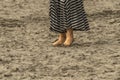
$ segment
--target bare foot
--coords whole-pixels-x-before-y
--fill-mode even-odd
[[[53,43],[53,46],[57,46],[62,45],[65,41],[66,37],[65,33],[60,33],[58,40]]]
[[[64,46],[70,46],[73,42],[73,38],[67,38],[65,42],[64,41]]]
[[[54,46],[58,46],[63,44],[64,42],[65,41],[58,40],[54,42],[53,45]]]
[[[64,43],[64,46],[70,46],[73,42],[73,29],[68,29],[66,35],[66,39]]]

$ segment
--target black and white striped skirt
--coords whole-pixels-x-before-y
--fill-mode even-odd
[[[67,32],[65,31],[69,28],[72,28],[73,30],[84,31],[89,30],[89,26],[88,21],[86,17],[86,14],[84,9],[83,0],[50,0],[50,14],[49,12],[50,18],[50,30],[53,31],[61,33]]]

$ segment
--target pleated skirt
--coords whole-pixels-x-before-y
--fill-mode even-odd
[[[84,9],[83,0],[50,0],[50,9],[49,7],[50,11],[49,9],[50,23],[50,30],[55,32],[62,33],[67,32],[65,31],[69,28],[71,28],[76,31],[85,31],[89,30],[89,24],[88,22],[86,13]]]

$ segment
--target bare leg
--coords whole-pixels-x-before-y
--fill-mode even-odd
[[[66,39],[64,43],[65,46],[70,46],[72,44],[73,40],[73,29],[69,28],[71,29],[67,29],[66,35]]]
[[[66,38],[66,34],[64,33],[60,33],[58,39],[58,40],[53,43],[53,46],[58,46],[64,43],[64,42]]]

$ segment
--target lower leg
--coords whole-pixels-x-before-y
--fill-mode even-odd
[[[66,39],[64,43],[65,46],[70,46],[72,44],[73,40],[73,29],[71,28],[69,29],[67,29],[66,35]]]
[[[63,44],[66,38],[66,34],[64,33],[60,33],[58,39],[58,40],[53,43],[53,46],[57,46]]]

